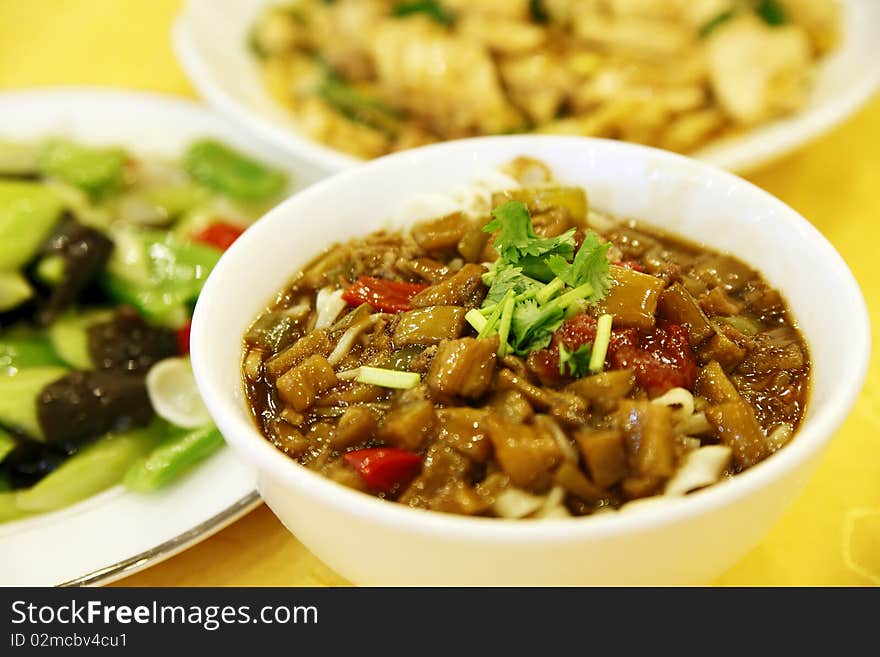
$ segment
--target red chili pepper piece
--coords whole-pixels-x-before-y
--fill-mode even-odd
[[[176,336],[178,349],[178,353],[183,356],[190,354],[190,336],[192,323],[188,321],[185,325],[176,330]]]
[[[357,470],[367,485],[374,490],[388,493],[411,480],[420,470],[422,463],[422,458],[416,454],[395,448],[382,448],[363,449],[351,452],[344,455],[345,460]]]
[[[354,284],[345,290],[342,297],[348,304],[356,306],[366,302],[381,312],[397,313],[411,310],[411,301],[414,296],[428,287],[427,285],[390,280],[367,276],[360,276]]]
[[[193,240],[212,246],[222,251],[227,250],[244,232],[243,228],[223,222],[216,222],[197,232],[192,235]]]

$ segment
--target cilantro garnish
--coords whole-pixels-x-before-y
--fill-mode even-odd
[[[593,230],[588,232],[579,250],[575,253],[574,229],[552,238],[536,236],[527,206],[519,201],[509,201],[492,211],[493,218],[483,230],[496,233],[494,246],[500,257],[483,277],[490,289],[479,312],[486,321],[476,318],[469,323],[478,328],[480,337],[500,336],[499,354],[503,356],[510,351],[521,356],[549,346],[555,333],[566,319],[604,298],[611,286],[607,252],[610,245],[601,243]],[[581,347],[564,361],[572,376],[581,376],[588,371],[590,353]]]
[[[574,229],[570,229],[561,235],[549,238],[540,237],[535,234],[527,206],[520,201],[509,201],[492,211],[493,219],[482,229],[486,232],[499,232],[493,245],[505,263],[519,266],[525,275],[543,282],[548,282],[554,277],[546,262],[546,258],[554,254],[569,260],[574,252]]]
[[[583,344],[574,351],[569,351],[566,347],[564,343],[560,341],[558,346],[559,348],[559,370],[560,374],[577,378],[588,374],[590,360],[592,353],[592,343],[587,343]]]
[[[586,283],[590,283],[594,290],[592,295],[586,299],[589,304],[604,298],[610,288],[609,262],[607,256],[610,243],[601,244],[598,235],[592,230],[586,233],[583,243],[570,264],[558,255],[549,256],[547,264],[553,273],[570,287],[577,287]]]
[[[490,288],[484,301],[484,305],[492,305],[500,302],[509,290],[513,290],[516,295],[521,295],[533,290],[536,291],[542,288],[542,283],[522,274],[522,268],[507,264],[499,259],[483,277],[483,281]]]

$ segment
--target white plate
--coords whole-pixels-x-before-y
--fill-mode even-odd
[[[258,136],[328,171],[338,171],[358,164],[359,159],[315,141],[299,133],[287,110],[272,98],[266,89],[255,61],[246,46],[247,35],[263,7],[278,0],[189,0],[175,25],[173,38],[178,58],[191,81],[203,97],[223,114]],[[843,44],[821,62],[810,99],[805,108],[793,116],[765,124],[738,136],[719,141],[690,155],[716,166],[742,173],[774,160],[828,131],[862,106],[872,95],[880,83],[880,0],[841,0],[845,13]]]
[[[118,486],[64,510],[0,525],[0,585],[96,584],[109,582],[162,560],[211,535],[260,504],[253,473],[224,449],[176,484],[149,495],[133,494]],[[211,136],[291,172],[297,188],[314,181],[317,173],[307,167],[294,165],[276,150],[243,137],[224,121],[194,103],[153,95],[99,90],[65,89],[0,94],[0,138],[26,140],[62,135],[88,143],[119,144],[140,155],[179,158],[188,142],[201,136]]]

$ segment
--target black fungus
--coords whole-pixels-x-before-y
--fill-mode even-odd
[[[107,321],[94,324],[87,329],[89,351],[96,369],[143,375],[157,362],[163,359],[177,355],[178,349],[176,335],[169,329],[151,326],[131,307],[122,307],[115,314],[113,318]]]
[[[64,276],[60,283],[53,288],[47,301],[38,314],[38,321],[44,326],[49,324],[66,308],[74,304],[90,284],[104,269],[112,253],[113,243],[108,237],[98,230],[81,224],[68,214],[62,221],[41,250],[44,257],[58,256],[62,258],[64,263]]]
[[[37,411],[39,424],[47,442],[51,444],[82,441],[109,432],[149,424],[154,414],[143,378],[104,370],[103,372],[74,372],[47,385],[37,397]]]

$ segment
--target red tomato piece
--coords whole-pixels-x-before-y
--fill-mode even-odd
[[[192,322],[187,322],[185,325],[176,330],[176,336],[178,349],[178,353],[183,356],[190,354],[190,335],[192,326]]]
[[[692,390],[698,371],[693,352],[689,344],[687,329],[680,325],[661,321],[651,330],[638,332],[609,349],[608,360],[615,369],[633,369],[637,382],[653,396],[659,395],[674,387],[681,387]]]
[[[409,481],[418,473],[422,465],[422,458],[416,454],[395,448],[386,448],[382,447],[358,450],[344,454],[344,458],[351,466],[355,468],[369,487],[374,490],[388,493],[393,491]]]
[[[653,396],[659,395],[673,387],[692,389],[698,372],[693,352],[689,346],[687,330],[681,326],[660,320],[654,330],[642,331],[632,328],[613,328],[605,362],[606,369],[633,369],[638,384],[644,388]],[[566,321],[556,332],[550,347],[529,354],[527,362],[544,385],[559,385],[571,378],[559,372],[559,344],[563,343],[568,351],[576,351],[582,344],[591,343],[595,340],[597,320],[587,314],[579,314]]]
[[[243,228],[223,222],[216,222],[197,232],[192,235],[193,240],[212,246],[222,251],[227,250],[244,232]]]
[[[344,291],[342,298],[350,305],[356,306],[366,302],[381,312],[397,313],[411,310],[411,301],[414,296],[428,287],[428,285],[383,279],[369,276],[361,276],[348,288]]]

